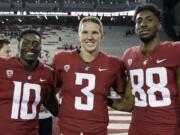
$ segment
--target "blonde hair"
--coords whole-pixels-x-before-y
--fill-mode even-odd
[[[79,24],[79,27],[78,31],[80,31],[80,28],[83,23],[88,22],[92,22],[98,24],[100,27],[100,31],[102,35],[103,33],[103,25],[99,18],[92,16],[89,16],[82,18]]]

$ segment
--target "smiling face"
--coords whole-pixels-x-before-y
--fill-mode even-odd
[[[98,53],[100,48],[100,44],[103,38],[103,36],[102,31],[100,25],[94,22],[88,21],[87,22],[81,23],[81,25],[79,27],[79,40],[81,44],[81,50],[82,52],[93,53]]]
[[[25,63],[30,63],[39,61],[38,60],[38,58],[40,54],[41,50],[41,40],[40,38],[37,34],[33,33],[27,33],[25,34],[24,34],[20,40],[19,44],[18,48],[19,46],[19,52],[21,61]]]
[[[6,57],[10,57],[11,55],[11,49],[10,44],[6,44],[4,43],[2,48],[0,50],[0,56]]]
[[[161,25],[157,17],[150,11],[141,11],[143,12],[139,12],[136,17],[135,22],[136,23],[135,26],[135,31],[138,36],[139,36],[140,40],[144,42],[148,42],[152,40],[157,37],[157,35],[161,27]]]

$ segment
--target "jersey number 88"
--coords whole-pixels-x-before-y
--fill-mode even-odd
[[[149,105],[151,107],[158,107],[169,106],[171,103],[170,92],[168,88],[166,87],[168,82],[167,81],[167,72],[166,68],[162,67],[157,67],[155,68],[149,68],[144,71],[142,70],[144,69],[138,69],[130,70],[130,76],[132,87],[132,92],[134,96],[137,96],[135,95],[136,91],[139,95],[139,99],[138,97],[135,97],[135,101],[135,105],[141,107],[145,107]],[[157,92],[161,93],[162,99],[158,100],[157,99],[155,93]],[[154,78],[153,77],[154,75],[158,75],[159,79],[159,82],[157,83],[154,82]],[[148,88],[146,92],[145,91],[143,88],[143,87],[145,83]],[[137,80],[135,83],[135,78],[137,78]]]

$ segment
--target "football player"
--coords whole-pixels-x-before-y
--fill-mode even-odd
[[[112,86],[118,93],[123,93],[125,88],[125,84],[124,67],[122,61],[118,57],[112,56],[100,51],[100,44],[104,37],[103,30],[103,26],[101,22],[98,18],[89,16],[84,18],[80,21],[78,34],[78,38],[81,46],[79,50],[67,51],[63,51],[59,52],[55,55],[53,60],[54,64],[55,71],[57,78],[57,86],[61,88],[62,100],[61,107],[59,115],[59,128],[60,134],[65,135],[107,135],[108,116],[107,99],[108,92]],[[127,111],[131,110],[132,106],[125,106],[126,102],[123,102],[121,109],[127,110]]]
[[[140,40],[140,45],[131,48],[126,51],[123,56],[122,59],[124,63],[131,82],[132,88],[132,92],[135,98],[135,103],[132,114],[132,120],[129,131],[129,135],[178,135],[180,132],[180,105],[178,101],[179,93],[177,82],[175,81],[180,80],[178,75],[180,63],[180,42],[161,42],[159,35],[159,32],[162,26],[161,23],[162,22],[161,11],[154,5],[148,4],[146,5],[142,5],[136,8],[134,16],[135,27],[135,31],[138,36]]]
[[[19,55],[15,57],[5,58],[0,58],[0,135],[38,135],[38,121],[39,123],[38,116],[39,112],[41,103],[45,104],[48,109],[55,115],[57,114],[58,110],[58,103],[55,96],[54,87],[54,74],[53,70],[49,67],[41,63],[38,58],[40,54],[41,50],[41,38],[40,34],[36,31],[32,30],[28,30],[21,33],[19,40],[19,46],[18,44]]]
[[[2,39],[4,40],[0,40],[0,56],[5,57],[10,57],[11,55],[11,48],[10,41],[6,39]]]

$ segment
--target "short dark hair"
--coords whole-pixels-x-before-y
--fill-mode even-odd
[[[10,41],[7,39],[0,39],[0,50],[4,45],[5,44],[10,44]]]
[[[41,40],[41,35],[38,31],[34,30],[26,30],[24,31],[23,31],[20,35],[18,39],[20,41],[24,35],[31,33],[38,35],[40,38]]]
[[[143,11],[149,11],[153,13],[158,19],[161,23],[162,21],[162,12],[156,5],[152,4],[147,4],[143,5],[140,5],[136,7],[135,12],[133,18],[134,23],[136,20],[137,14]]]

